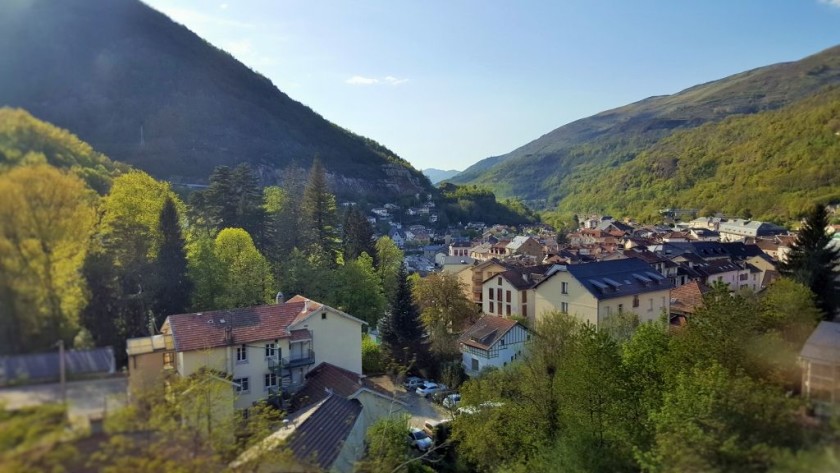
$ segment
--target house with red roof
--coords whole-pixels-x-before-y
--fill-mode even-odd
[[[208,369],[224,374],[236,396],[234,404],[235,409],[246,409],[254,403],[285,391],[293,391],[303,383],[305,376],[312,367],[325,363],[356,373],[361,373],[361,334],[364,321],[336,309],[298,295],[285,302],[251,307],[171,315],[166,319],[159,335],[128,340],[129,370],[132,385],[135,378],[147,382],[166,371],[187,377],[202,369]]]

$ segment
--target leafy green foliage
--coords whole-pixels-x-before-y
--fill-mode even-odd
[[[129,166],[112,161],[105,156],[93,150],[92,147],[69,132],[37,119],[24,110],[4,107],[0,109],[0,174],[17,166],[36,164],[49,164],[57,168],[67,170],[81,178],[90,187],[101,195],[107,192],[114,177],[129,170]]]
[[[62,439],[67,436],[67,431],[71,427],[67,421],[65,407],[57,404],[49,404],[12,411],[4,409],[0,404],[0,470],[11,473],[22,473],[34,471],[64,471],[63,466],[67,465],[68,461],[78,457],[79,453],[73,446],[61,443]]]
[[[419,473],[433,471],[427,467],[423,466],[421,462],[413,456],[406,440],[409,429],[409,416],[405,414],[386,417],[378,420],[369,428],[366,434],[367,451],[365,457],[355,465],[355,471],[362,473],[395,472]]]
[[[374,268],[372,258],[363,252],[358,258],[346,262],[335,271],[334,277],[335,287],[330,298],[332,303],[338,308],[368,323],[370,327],[375,327],[385,311],[386,301],[379,279]]]
[[[480,221],[515,225],[534,222],[538,220],[537,215],[520,201],[515,199],[509,199],[501,202],[497,201],[496,196],[489,188],[474,186],[459,186],[449,183],[445,183],[440,186],[441,195],[440,212],[445,220],[451,222],[459,222]]]
[[[77,176],[45,164],[30,166],[20,166],[0,175],[0,268],[0,307],[0,353],[45,350],[61,339],[70,344],[78,330],[79,314],[86,302],[85,283],[79,273],[87,251],[87,244],[93,230],[97,197]]]
[[[386,299],[386,303],[390,306],[391,302],[395,299],[397,289],[400,283],[399,277],[402,266],[403,268],[404,255],[397,245],[387,236],[383,236],[378,239],[375,244],[376,254],[375,260],[377,265],[376,269],[380,279]]]
[[[840,129],[835,117],[840,113],[840,88],[831,88],[816,95],[778,110],[747,116],[731,117],[719,123],[708,124],[693,130],[677,132],[639,153],[634,159],[614,166],[607,164],[582,167],[563,181],[564,200],[559,204],[562,211],[602,210],[617,215],[652,216],[663,207],[696,208],[703,214],[721,212],[732,215],[750,215],[759,220],[793,220],[814,201],[823,202],[840,199],[839,174],[840,138],[836,134]],[[593,178],[600,184],[593,187]]]
[[[362,371],[366,374],[378,374],[384,372],[385,367],[381,345],[375,342],[366,334],[362,337]]]
[[[832,451],[826,452],[824,442],[816,442],[797,424],[802,402],[785,394],[790,388],[790,368],[794,365],[805,334],[814,328],[819,316],[811,294],[801,285],[782,279],[758,297],[744,298],[719,289],[708,294],[703,309],[694,314],[683,329],[670,332],[665,322],[640,324],[630,338],[622,341],[607,330],[599,330],[562,313],[545,314],[536,330],[525,361],[482,374],[461,386],[462,406],[472,406],[473,412],[457,416],[452,430],[461,456],[479,471],[652,471],[717,471],[721,472],[766,471],[778,464],[782,472],[791,465],[792,451],[809,448],[814,464],[830,464]]]
[[[449,360],[459,358],[460,352],[456,341],[461,330],[471,322],[475,321],[478,317],[478,310],[475,304],[466,298],[463,285],[457,275],[446,273],[435,273],[423,278],[413,277],[412,290],[413,298],[420,311],[421,319],[430,339],[432,352],[441,360]]]
[[[222,291],[216,295],[215,304],[217,309],[240,307],[262,304],[271,301],[274,295],[274,281],[267,261],[254,245],[253,241],[250,236],[245,230],[237,228],[225,228],[215,238],[213,254],[220,264],[221,271],[218,275],[221,282]]]

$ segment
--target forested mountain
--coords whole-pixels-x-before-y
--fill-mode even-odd
[[[112,161],[69,132],[37,119],[25,111],[20,109],[0,108],[0,173],[22,164],[46,163],[61,169],[68,169],[81,178],[93,189],[103,195],[108,190],[111,180],[116,176],[129,170],[129,166]]]
[[[422,169],[422,173],[429,178],[432,184],[436,184],[440,182],[451,178],[459,174],[461,171],[453,170],[444,170],[432,168]]]
[[[778,110],[751,115],[731,117],[717,123],[710,123],[694,129],[675,132],[620,166],[594,165],[579,169],[566,183],[567,197],[560,203],[561,210],[592,209],[620,215],[652,216],[662,207],[697,208],[703,216],[721,212],[726,214],[785,221],[796,219],[811,202],[840,201],[840,85]]]
[[[750,114],[776,109],[810,96],[830,84],[840,83],[840,45],[795,62],[782,63],[752,70],[690,88],[673,95],[652,97],[567,124],[505,155],[493,157],[480,161],[451,180],[455,183],[474,183],[489,186],[501,197],[515,196],[528,200],[547,199],[546,206],[553,207],[575,189],[571,183],[586,176],[592,177],[597,166],[616,167],[632,160],[655,143],[679,130],[697,127],[709,122],[719,121],[733,115]],[[604,199],[608,198],[613,189],[603,188],[596,180],[590,182],[592,192],[599,191]]]
[[[113,159],[134,165],[157,177],[179,182],[204,183],[216,166],[249,162],[265,183],[274,183],[280,171],[292,162],[307,169],[316,155],[322,160],[335,191],[345,195],[362,194],[381,196],[416,192],[430,188],[426,177],[384,146],[339,127],[280,91],[267,79],[138,0],[35,0],[20,2],[0,2],[0,104],[25,108],[37,117],[67,129]]]

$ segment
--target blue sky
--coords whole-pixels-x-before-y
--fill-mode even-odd
[[[670,94],[693,85],[772,63],[797,59],[840,43],[840,0],[713,0],[691,1],[657,0],[449,1],[250,0],[144,0],[272,80],[281,90],[340,126],[379,141],[419,168],[463,169],[485,157],[504,154],[568,122],[654,95]]]

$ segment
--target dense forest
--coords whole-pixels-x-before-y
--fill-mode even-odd
[[[580,204],[590,205],[593,211],[606,206],[592,199],[594,195],[620,207],[634,205],[623,200],[629,197],[643,197],[652,194],[660,201],[669,199],[671,189],[659,189],[634,195],[624,193],[626,187],[632,192],[638,180],[645,181],[645,176],[634,176],[626,182],[613,181],[608,187],[601,182],[604,175],[635,162],[638,157],[650,153],[666,138],[680,159],[703,159],[694,148],[673,146],[686,137],[715,141],[720,148],[742,144],[740,138],[712,125],[728,118],[764,113],[797,103],[817,105],[820,99],[805,101],[828,87],[840,83],[840,47],[834,47],[797,61],[766,66],[693,87],[672,95],[654,96],[564,125],[509,153],[480,161],[450,180],[457,184],[475,184],[487,187],[503,198],[518,197],[540,209],[554,210],[560,203],[562,211]],[[789,196],[779,209],[767,207],[765,216],[782,220],[790,218],[790,210],[803,202]],[[799,142],[795,153],[789,153],[786,159],[809,159],[801,154],[813,145],[818,155],[825,150],[819,138],[815,143]],[[808,135],[817,136],[823,131],[824,122],[807,129]],[[733,190],[713,196],[718,199],[738,198]],[[706,197],[707,191],[688,193],[687,197]],[[811,113],[805,105],[798,111],[813,117],[822,112]],[[688,131],[704,125],[701,135],[693,135]],[[690,202],[689,208],[701,207],[707,202]],[[690,181],[676,183],[682,193]],[[763,151],[772,152],[780,145],[778,141]],[[588,193],[585,200],[575,198],[580,191]],[[638,171],[644,167],[637,164],[627,171]],[[573,211],[584,212],[589,208],[574,207]],[[718,177],[710,182],[727,184]],[[791,161],[790,167],[798,166],[800,161]],[[764,140],[767,136],[752,138]]]
[[[285,168],[294,163],[308,169],[316,155],[326,165],[336,194],[380,199],[432,189],[426,177],[387,147],[340,127],[282,92],[268,79],[139,0],[35,0],[23,2],[0,2],[0,70],[13,72],[0,75],[0,104],[24,108],[41,118],[71,131],[111,158],[129,164],[167,181],[205,184],[214,167],[248,162],[264,184],[275,184]]]
[[[695,208],[704,216],[719,212],[765,220],[794,221],[813,201],[828,202],[840,201],[840,87],[832,87],[812,97],[779,110],[729,118],[719,123],[708,124],[693,130],[677,132],[625,164],[618,160],[606,164],[586,166],[563,184],[566,196],[559,209],[569,211],[603,211],[619,215],[652,216],[664,207]]]
[[[277,292],[303,295],[357,315],[373,326],[385,311],[386,297],[396,286],[395,280],[403,255],[387,237],[375,242],[369,221],[355,208],[339,213],[323,167],[317,158],[309,171],[290,166],[283,174],[281,186],[260,187],[259,178],[247,164],[216,168],[206,189],[191,193],[186,203],[167,183],[105,157],[71,134],[40,121],[21,110],[0,109],[0,190],[4,196],[0,205],[0,353],[44,352],[61,339],[70,347],[113,346],[119,361],[125,359],[125,339],[155,333],[167,315],[194,310],[208,310],[270,303]]]

